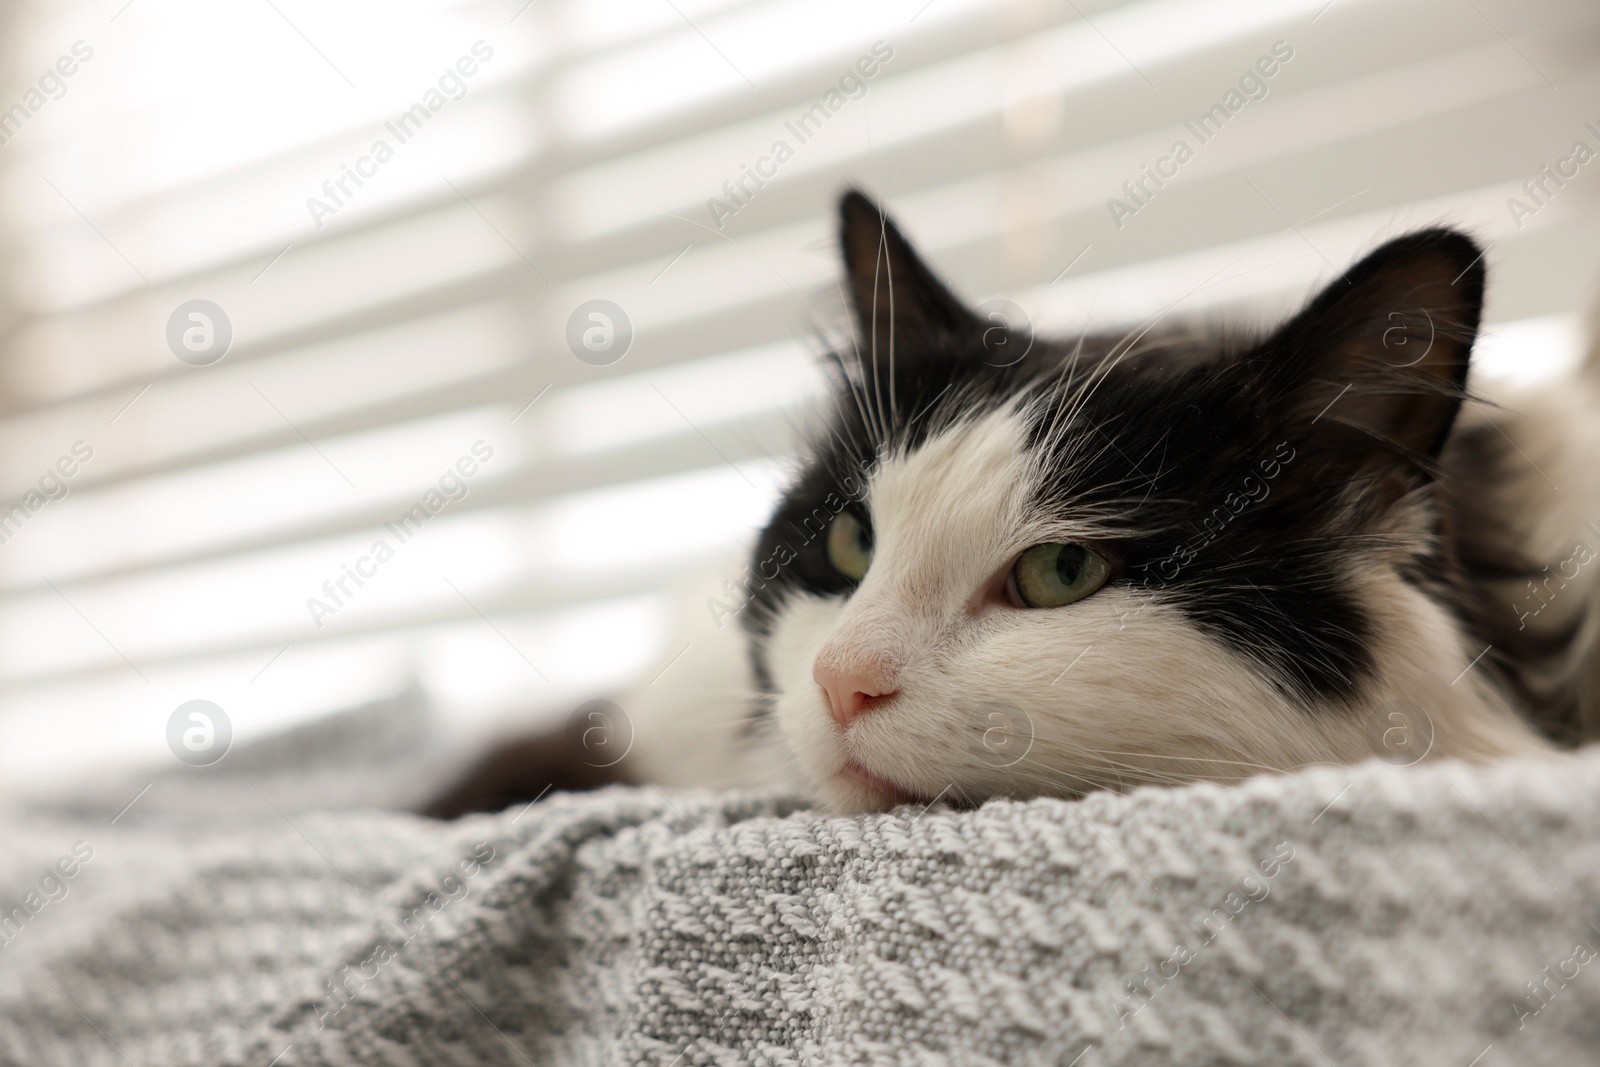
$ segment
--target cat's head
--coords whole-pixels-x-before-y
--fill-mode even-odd
[[[1357,263],[1272,334],[1245,339],[1172,328],[1158,318],[1126,333],[1047,342],[981,317],[955,297],[870,200],[851,192],[841,203],[843,251],[856,325],[854,346],[832,360],[838,383],[830,416],[755,550],[748,628],[758,682],[769,696],[762,714],[821,798],[839,810],[879,809],[901,802],[1055,794],[1197,779],[1225,780],[1322,761],[1351,762],[1380,751],[1402,706],[1415,751],[1469,754],[1495,748],[1497,731],[1512,730],[1505,705],[1477,676],[1452,686],[1476,650],[1450,606],[1452,548],[1436,493],[1437,461],[1461,404],[1485,284],[1480,249],[1461,233],[1428,229],[1390,242]]]

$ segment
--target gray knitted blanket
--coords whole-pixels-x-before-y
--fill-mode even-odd
[[[1226,788],[1204,786],[1066,801],[996,802],[979,809],[831,819],[770,797],[617,790],[444,825],[384,812],[307,812],[281,806],[261,784],[234,783],[256,806],[197,820],[40,816],[0,824],[0,1060],[7,1064],[121,1065],[750,1064],[1307,1064],[1568,1064],[1600,1061],[1600,751],[1548,764],[1335,768]]]

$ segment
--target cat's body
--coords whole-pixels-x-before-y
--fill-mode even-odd
[[[1217,336],[1156,321],[1130,333],[1050,342],[1009,333],[964,308],[871,203],[852,193],[842,203],[842,241],[857,323],[855,348],[836,357],[837,403],[738,581],[747,596],[734,621],[697,604],[687,661],[621,703],[638,728],[630,773],[674,785],[789,785],[839,810],[1110,789],[1205,779],[1223,781],[1315,764],[1539,753],[1589,738],[1600,722],[1597,527],[1600,381],[1593,360],[1561,387],[1516,397],[1463,400],[1485,284],[1481,252],[1467,237],[1439,229],[1402,237],[1362,260],[1270,336]]]

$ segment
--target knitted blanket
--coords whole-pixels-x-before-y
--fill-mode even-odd
[[[1573,1064],[1600,1056],[1600,751],[1543,763],[1320,769],[1289,777],[1063,801],[993,802],[976,811],[912,810],[853,818],[825,817],[778,798],[618,789],[444,825],[377,811],[307,812],[284,806],[261,784],[233,783],[254,805],[199,819],[34,815],[0,824],[0,1060],[6,1064],[177,1065],[744,1064],[1142,1064]]]

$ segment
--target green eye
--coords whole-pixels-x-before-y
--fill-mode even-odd
[[[860,581],[866,573],[872,560],[873,546],[870,534],[859,520],[848,511],[843,511],[835,517],[828,529],[826,545],[829,561],[840,574],[854,581]]]
[[[1109,575],[1109,567],[1101,556],[1082,545],[1049,543],[1033,546],[1022,553],[1013,569],[1012,584],[1017,597],[1024,606],[1035,608],[1053,608],[1073,603],[1094,593],[1105,583]]]

